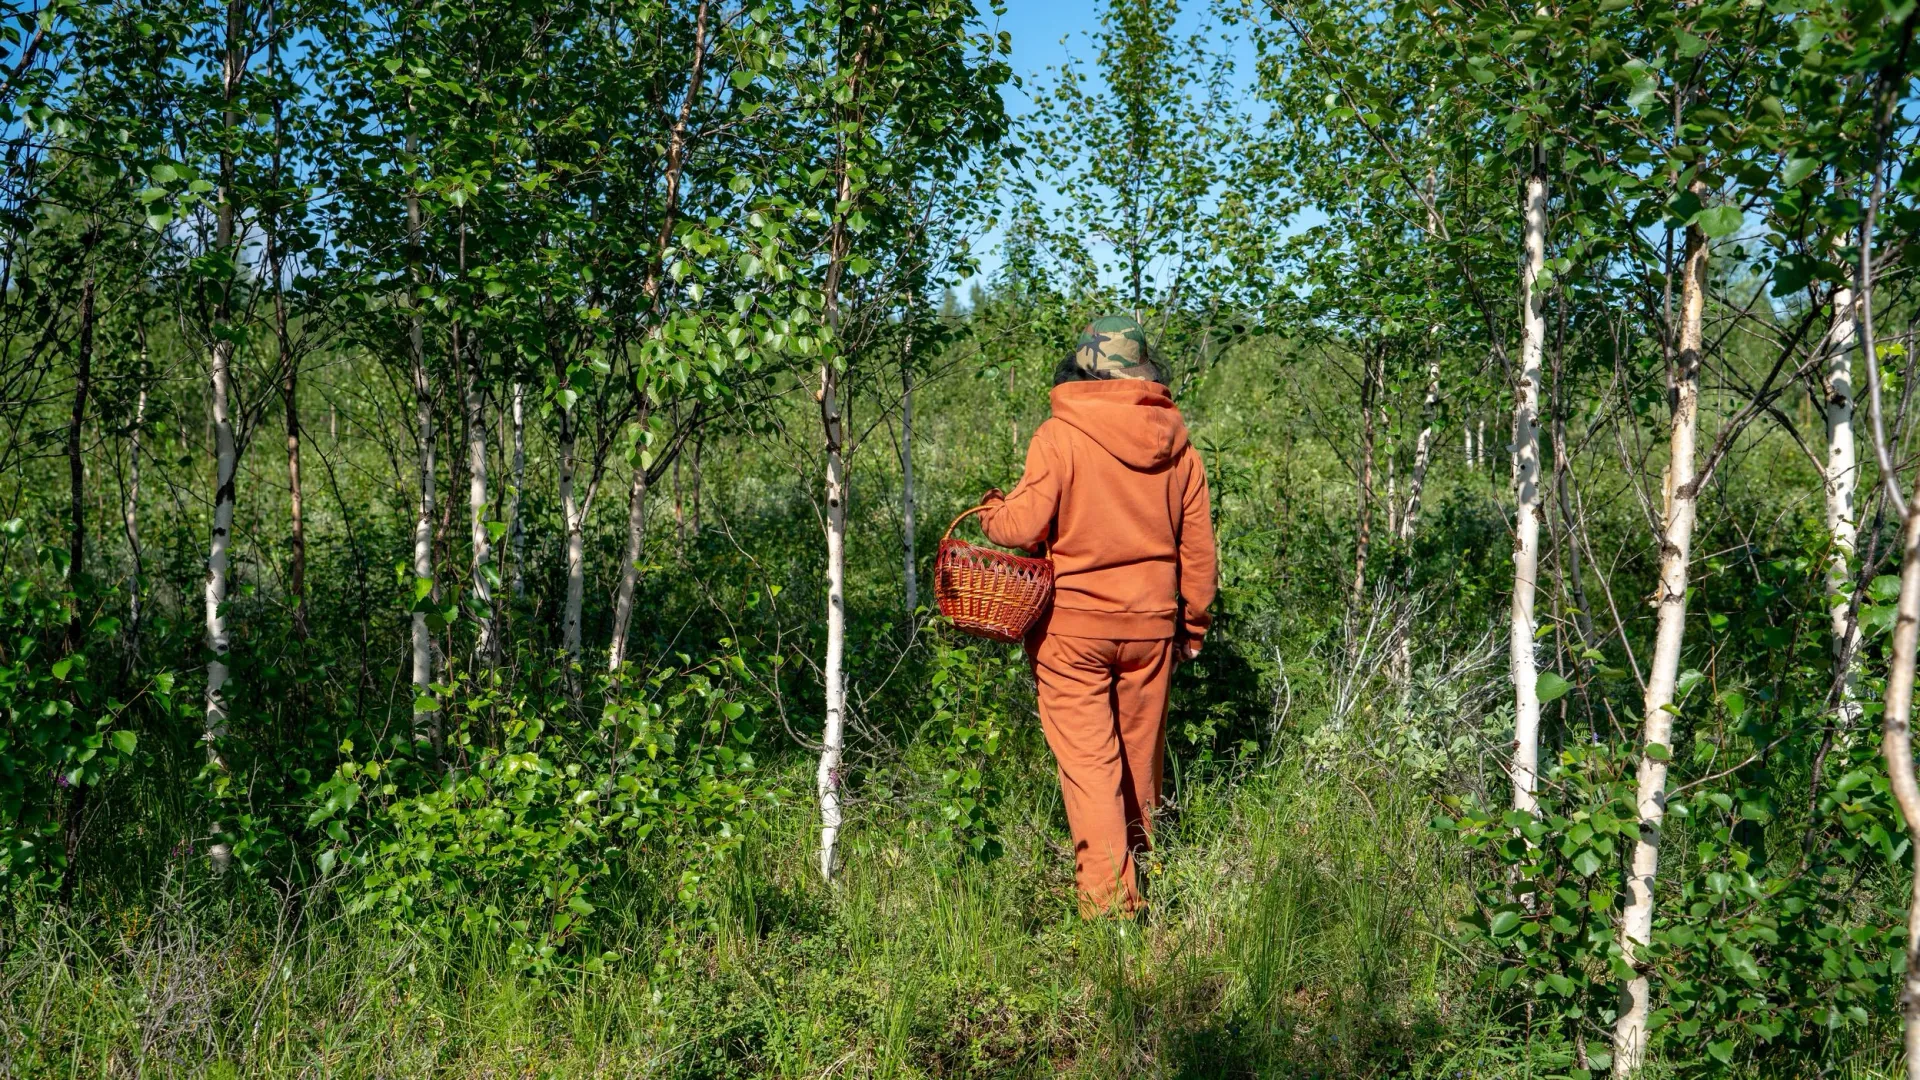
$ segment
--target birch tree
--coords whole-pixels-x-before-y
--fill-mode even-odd
[[[1548,222],[1548,196],[1545,158],[1537,146],[1531,150],[1531,165],[1525,177],[1520,290],[1522,327],[1514,403],[1512,461],[1515,506],[1512,592],[1509,631],[1510,674],[1515,698],[1515,731],[1512,763],[1513,807],[1529,815],[1537,810],[1535,794],[1539,768],[1540,706],[1535,649],[1535,598],[1540,559],[1540,405],[1546,326],[1540,279],[1545,262]]]
[[[691,57],[679,106],[668,137],[662,176],[663,196],[660,226],[641,291],[651,318],[657,321],[661,309],[666,259],[672,247],[679,210],[692,119],[699,100],[708,51],[708,3],[703,0],[696,10],[692,35]],[[608,655],[609,670],[617,672],[626,659],[628,636],[644,547],[650,456],[636,446],[632,462],[633,473],[629,488],[626,539],[622,555]],[[635,394],[640,417],[639,431],[647,431],[650,408],[645,374],[636,377]]]
[[[426,284],[421,263],[424,229],[416,178],[409,177],[404,201],[409,249],[407,285],[414,292],[403,292],[399,304],[406,313],[408,355],[414,401],[418,464],[417,468],[418,498],[412,543],[414,589],[410,647],[415,739],[427,736],[436,754],[441,750],[437,703],[432,698],[433,646],[425,601],[438,599],[438,585],[434,577],[432,540],[436,506],[435,477],[434,392],[428,369],[424,324],[417,294]],[[406,164],[415,165],[419,159],[418,136],[410,131],[406,138]],[[407,97],[407,122],[414,122],[412,96]]]
[[[1834,657],[1839,681],[1838,723],[1843,730],[1851,730],[1860,715],[1858,699],[1858,631],[1853,615],[1850,593],[1857,532],[1855,508],[1858,468],[1853,427],[1854,402],[1852,360],[1855,332],[1855,300],[1851,288],[1838,288],[1832,297],[1833,320],[1823,343],[1825,359],[1821,380],[1826,436],[1825,485],[1825,520],[1833,548],[1828,556],[1826,580]]]
[[[231,641],[228,623],[228,581],[238,465],[238,451],[230,405],[233,377],[234,340],[227,325],[234,315],[232,275],[216,283],[209,349],[210,408],[214,433],[214,477],[212,530],[204,592],[207,653],[204,739],[210,766],[223,767],[220,744],[227,731],[228,706],[224,692],[228,671],[226,660]],[[225,7],[225,25],[220,54],[221,96],[218,203],[215,209],[215,250],[230,261],[236,253],[237,194],[236,157],[232,144],[239,122],[237,107],[247,53],[242,38],[245,13],[244,0],[229,0]],[[208,849],[215,869],[224,870],[231,861],[231,845],[219,838]],[[217,822],[212,831],[217,835],[222,832]]]
[[[1643,704],[1642,756],[1639,763],[1636,804],[1640,833],[1633,847],[1618,941],[1622,957],[1632,973],[1622,985],[1622,1005],[1614,1027],[1613,1074],[1626,1080],[1646,1063],[1651,986],[1640,952],[1651,940],[1661,835],[1667,807],[1667,784],[1681,655],[1685,636],[1691,548],[1698,495],[1695,473],[1699,414],[1699,385],[1709,249],[1707,236],[1697,221],[1686,226],[1679,295],[1677,336],[1670,388],[1671,416],[1660,535],[1654,649],[1648,668]],[[1697,180],[1690,189],[1697,198],[1706,192],[1705,185]]]
[[[867,66],[876,28],[858,21],[839,29],[843,36],[835,48],[835,98],[859,104],[845,111],[835,110],[838,146],[834,155],[834,206],[827,241],[828,266],[823,290],[822,315],[831,345],[822,353],[817,394],[825,460],[826,636],[823,672],[825,707],[821,754],[816,770],[816,793],[820,807],[819,871],[830,882],[835,876],[839,835],[843,824],[842,796],[845,723],[845,600],[846,482],[839,382],[841,310],[840,290],[848,256],[853,195],[853,142],[863,137]]]
[[[881,267],[910,268],[901,281],[920,282],[930,260],[902,259],[894,245],[925,234],[900,209],[916,205],[910,194],[925,178],[951,179],[978,151],[995,145],[1007,128],[996,90],[1011,74],[999,58],[1006,45],[969,27],[976,9],[960,1],[923,10],[861,1],[826,5],[818,25],[798,35],[818,43],[807,61],[818,74],[800,95],[820,143],[811,150],[827,192],[819,309],[819,350],[814,375],[824,469],[825,637],[821,668],[824,696],[821,750],[814,780],[821,813],[818,866],[825,880],[834,880],[844,819],[846,707],[845,633],[846,627],[847,437],[842,397],[876,320],[850,316],[846,282],[875,274]],[[882,283],[862,282],[884,312],[900,293]]]

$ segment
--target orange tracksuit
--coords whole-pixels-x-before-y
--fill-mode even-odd
[[[1136,910],[1141,904],[1133,853],[1147,849],[1161,789],[1169,683],[1184,646],[1203,638],[1216,588],[1216,555],[1204,466],[1165,387],[1142,379],[1067,382],[1051,390],[1052,417],[1033,435],[1020,485],[982,514],[986,535],[998,544],[1035,550],[1046,541],[1055,567],[1053,608],[1028,637],[1045,734],[1058,764],[1066,811],[1074,843],[1082,914]]]

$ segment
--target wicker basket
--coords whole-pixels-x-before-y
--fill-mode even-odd
[[[1019,642],[1047,608],[1053,594],[1053,567],[1049,558],[1019,556],[953,538],[953,530],[968,517],[987,508],[983,505],[969,509],[954,519],[939,544],[935,564],[935,596],[939,610],[960,629],[970,634],[1003,642]]]

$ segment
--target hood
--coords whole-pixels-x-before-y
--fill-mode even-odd
[[[1121,462],[1134,469],[1153,469],[1167,464],[1188,445],[1188,434],[1183,419],[1165,386],[1137,378],[1064,383],[1051,390],[1052,415],[1087,435]]]

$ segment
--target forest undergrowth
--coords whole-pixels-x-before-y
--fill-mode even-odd
[[[1920,358],[1914,322],[1920,267],[1920,3],[1722,0],[1103,0],[1045,72],[1017,73],[1005,6],[993,0],[0,0],[0,1073],[8,1077],[1359,1078],[1920,1078],[1920,793],[1910,724],[1920,653]],[[1173,676],[1165,794],[1139,920],[1079,918],[1062,800],[1021,649],[961,635],[937,613],[936,550],[958,514],[1018,482],[1068,347],[1102,315],[1133,316],[1210,485],[1220,584],[1202,649]],[[1202,522],[1197,497],[1168,515],[1176,536]]]
[[[605,945],[633,958],[607,974],[531,981],[484,936],[443,943],[343,914],[319,894],[229,893],[180,858],[151,902],[99,910],[83,923],[53,918],[16,943],[4,984],[8,1058],[21,1075],[671,1076],[676,1077],[952,1076],[1533,1075],[1467,985],[1448,919],[1465,899],[1456,860],[1426,825],[1427,798],[1383,778],[1286,765],[1258,776],[1184,785],[1147,870],[1153,912],[1142,924],[1077,920],[1060,810],[1043,784],[1012,786],[1041,794],[1002,804],[1007,854],[990,868],[955,869],[946,851],[894,823],[867,821],[850,853],[865,869],[834,891],[820,886],[804,858],[805,807],[781,813],[735,854],[710,919],[672,931],[631,922],[606,929]],[[1024,737],[1006,767],[1019,773],[1051,771],[1037,740]]]

